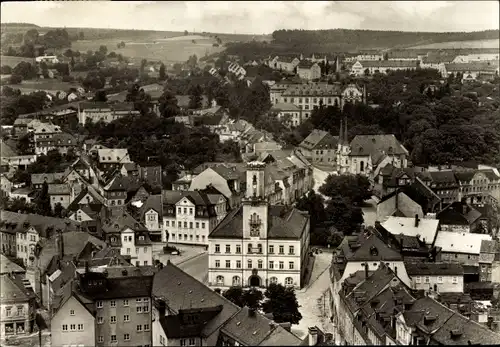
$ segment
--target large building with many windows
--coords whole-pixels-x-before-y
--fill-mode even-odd
[[[264,177],[265,163],[259,162],[249,162],[247,168],[247,180],[246,193],[241,207],[230,212],[226,217],[209,235],[209,286],[220,288],[235,286],[267,287],[270,283],[278,283],[288,286],[301,287],[305,271],[307,267],[310,232],[309,215],[304,212],[284,206],[272,206],[264,198]]]

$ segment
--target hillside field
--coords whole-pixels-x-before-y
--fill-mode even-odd
[[[11,56],[6,56],[2,55],[1,57],[0,55],[0,62],[1,66],[7,65],[13,68],[18,64],[23,61],[33,64],[34,62],[34,58],[30,58]]]
[[[412,49],[454,49],[485,48],[495,48],[500,49],[500,39],[487,39],[485,40],[481,40],[459,41],[452,41],[422,45],[410,47]]]

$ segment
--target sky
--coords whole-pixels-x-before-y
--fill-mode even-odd
[[[143,1],[139,2],[101,1],[31,1],[27,2],[1,2],[1,22],[21,22],[52,27],[78,27],[178,31],[253,34],[269,34],[278,29],[302,29],[309,30],[342,28],[347,29],[394,30],[409,31],[477,31],[491,29],[499,29],[499,1],[303,1]]]

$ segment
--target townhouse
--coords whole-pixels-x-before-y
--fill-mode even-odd
[[[334,316],[334,326],[337,343],[350,345],[415,345],[488,344],[495,344],[500,340],[500,336],[479,323],[467,318],[445,306],[429,296],[423,296],[406,286],[391,269],[382,264],[377,272],[363,274],[359,273],[345,281],[338,293],[340,298],[338,308],[338,316]]]
[[[296,72],[296,68],[299,64],[301,59],[291,56],[293,57],[278,57],[274,63],[271,67],[278,70],[287,72],[292,73]]]
[[[213,194],[197,191],[173,191],[163,190],[161,196],[161,206],[157,203],[155,208],[149,207],[144,211],[145,219],[151,221],[150,225],[156,227],[157,222],[162,231],[162,242],[207,245],[208,241],[208,235],[226,215],[228,210],[227,199],[221,194]]]
[[[302,60],[297,66],[297,75],[302,79],[307,81],[318,80],[321,78],[321,69],[318,63],[310,61],[304,60]]]
[[[356,135],[350,143],[350,150],[349,154],[350,164],[350,172],[354,174],[362,174],[373,178],[373,173],[379,164],[380,164],[388,157],[388,161],[394,166],[400,168],[406,168],[408,165],[408,160],[409,152],[396,138],[393,134],[387,134],[385,135]]]
[[[420,63],[420,67],[423,69],[433,69],[438,70],[442,77],[447,77],[447,73],[445,64],[450,63],[453,58],[451,57],[448,58],[440,56],[429,56],[423,58]]]
[[[282,121],[289,126],[296,127],[302,123],[302,110],[297,106],[293,104],[289,103],[279,103],[274,105],[271,109],[271,113],[276,113],[278,119]]]
[[[61,292],[55,308],[51,323],[51,334],[53,343],[60,345],[82,344],[93,346],[107,346],[116,344],[122,346],[152,346],[152,304],[151,295],[154,272],[144,273],[126,268],[107,269],[103,272],[89,269],[85,272],[76,274],[77,281],[70,281]]]
[[[498,273],[493,274],[493,268],[497,268],[498,259],[496,261],[497,254],[500,254],[500,243],[495,240],[482,240],[481,245],[479,257],[479,282],[490,282],[498,278]]]
[[[416,70],[419,65],[418,60],[383,60],[381,61],[357,61],[352,65],[351,70],[351,74],[357,76],[362,76],[367,74],[372,75],[370,74],[381,73],[385,74],[390,71],[405,70]]]
[[[339,143],[339,137],[335,136],[324,130],[315,129],[299,144],[299,148],[303,155],[315,164],[330,165],[335,166],[339,155],[338,151]]]
[[[154,277],[152,294],[154,298],[152,325],[153,329],[152,346],[168,346],[172,345],[189,346],[213,346],[217,345],[232,346],[253,346],[304,345],[308,341],[299,339],[289,328],[285,323],[276,323],[259,312],[246,308],[239,308],[227,299],[187,274],[169,261]]]
[[[73,153],[77,150],[79,145],[77,140],[72,134],[62,132],[54,134],[49,138],[41,138],[35,141],[35,154],[39,155],[42,154],[46,155],[49,151],[53,150],[57,150],[61,155],[65,155],[73,151]]]
[[[134,219],[131,215],[126,212],[124,212],[115,216],[111,216],[103,222],[102,229],[105,235],[106,242],[113,248],[119,250],[121,255],[124,256],[130,257],[131,264],[138,266],[147,266],[153,264],[152,243],[150,239],[148,229],[141,223]]]
[[[459,232],[443,231],[439,231],[434,242],[434,247],[441,247],[441,260],[445,262],[458,262],[464,266],[464,277],[466,282],[470,282],[479,281],[479,261],[481,250],[481,245],[483,240],[492,240],[491,235]]]
[[[405,262],[407,272],[411,279],[411,289],[422,290],[430,294],[445,293],[464,293],[464,273],[463,266],[457,263],[435,262],[437,263],[425,262]]]
[[[0,338],[3,340],[12,336],[25,336],[31,334],[34,330],[36,310],[36,297],[31,286],[21,275],[10,273],[0,275],[0,286],[1,290],[0,303]]]
[[[417,173],[417,177],[429,187],[440,197],[443,204],[446,205],[455,201],[459,201],[461,199],[459,189],[459,185],[453,172],[454,171],[428,171]]]
[[[440,223],[440,229],[444,231],[465,232],[475,232],[482,227],[480,223],[481,219],[481,213],[477,210],[465,202],[460,202],[456,201],[449,205],[439,212],[437,213],[436,217]]]
[[[283,206],[274,206],[265,200],[265,163],[259,162],[249,162],[247,166],[247,179],[246,192],[242,207],[233,210],[228,215],[209,235],[209,262],[208,281],[210,286],[221,288],[233,286],[246,286],[266,287],[272,283],[278,283],[299,288],[303,285],[304,274],[309,258],[308,252],[310,235],[309,217],[307,213]]]
[[[340,84],[329,84],[320,82],[318,83],[296,84],[276,84],[270,90],[270,96],[272,104],[285,103],[290,103],[299,107],[303,112],[304,119],[309,119],[315,107],[326,106],[336,106],[342,109],[346,103],[366,102],[364,86],[363,88],[354,84],[350,84],[343,88]],[[288,87],[283,90],[284,86]]]
[[[462,76],[462,83],[465,82],[474,81],[480,79],[484,79],[491,80],[498,76],[499,70],[499,65],[498,61],[493,61],[491,62],[477,62],[459,63],[455,63],[445,64],[445,68],[447,76],[461,74]]]
[[[48,194],[50,198],[50,203],[52,210],[55,210],[57,204],[60,204],[62,208],[66,209],[68,207],[75,197],[75,190],[73,186],[69,184],[49,184],[48,187]]]
[[[96,123],[100,121],[105,123],[109,123],[115,120],[129,116],[137,116],[141,113],[135,109],[133,103],[125,102],[112,104],[104,102],[80,102],[78,105],[78,123],[84,126],[88,122]]]
[[[383,222],[381,224],[388,232],[394,235],[402,235],[420,238],[424,244],[429,245],[433,244],[439,229],[439,220],[428,218],[421,219],[417,214],[413,217],[402,217],[390,216]]]

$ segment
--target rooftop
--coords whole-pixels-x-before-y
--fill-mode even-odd
[[[418,218],[418,226],[415,217],[400,217],[391,216],[381,224],[387,231],[394,235],[403,234],[403,235],[416,237],[418,236],[427,244],[432,244],[435,238],[436,234],[438,230],[439,221],[435,219]]]
[[[492,240],[491,236],[486,234],[464,233],[455,232],[439,231],[436,238],[434,245],[442,248],[442,252],[456,253],[475,254],[480,254],[481,245],[483,240]]]
[[[419,276],[423,275],[442,276],[461,276],[464,274],[464,270],[461,264],[457,263],[434,263],[412,262],[405,262],[405,267],[407,272],[409,276]]]

